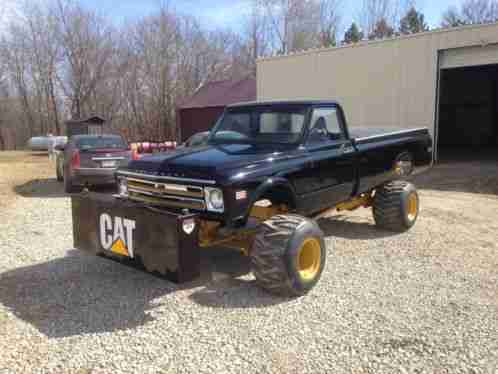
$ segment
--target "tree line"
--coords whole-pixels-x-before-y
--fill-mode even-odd
[[[64,134],[64,121],[96,114],[105,118],[113,131],[119,131],[130,140],[177,139],[176,107],[206,82],[255,74],[257,57],[284,54],[311,48],[328,47],[421,32],[429,30],[423,13],[412,0],[363,0],[351,25],[340,35],[343,25],[343,0],[252,0],[238,30],[206,28],[198,18],[180,13],[170,2],[163,3],[153,14],[134,21],[117,24],[95,10],[86,8],[76,0],[51,0],[36,2],[25,0],[5,21],[0,29],[0,149],[22,147],[29,137],[48,134]],[[465,0],[460,8],[450,7],[443,13],[441,28],[498,21],[498,0]],[[0,20],[5,9],[0,8]]]

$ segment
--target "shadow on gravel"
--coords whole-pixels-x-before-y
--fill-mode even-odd
[[[21,196],[31,198],[55,198],[68,197],[69,195],[64,192],[64,183],[58,181],[54,178],[46,178],[44,179],[35,179],[14,187],[14,191]],[[100,192],[107,193],[115,193],[117,189],[113,186],[104,186],[100,187],[94,187],[90,189],[93,190]]]
[[[398,234],[393,232],[380,229],[376,227],[373,223],[365,222],[356,222],[349,220],[348,215],[333,215],[333,216],[322,218],[317,221],[325,236],[326,237],[330,236],[354,240],[363,240],[381,238],[393,236]]]
[[[156,299],[178,291],[199,288],[191,297],[193,301],[203,306],[216,307],[261,307],[285,301],[265,294],[250,281],[243,281],[234,278],[248,273],[250,268],[248,259],[232,251],[215,250],[206,252],[202,258],[203,275],[197,281],[181,285],[174,284],[160,277],[99,257],[82,254],[72,249],[67,256],[47,262],[20,268],[0,274],[0,302],[19,318],[32,325],[43,334],[51,338],[59,338],[85,334],[101,333],[132,329],[154,320],[153,309],[161,306]]]
[[[217,308],[261,308],[282,303],[289,300],[288,299],[268,294],[258,287],[254,279],[240,279],[241,276],[249,274],[251,271],[250,259],[232,250],[220,249],[209,249],[204,252],[203,264],[202,269],[207,272],[203,276],[203,286],[190,295],[189,298],[196,303],[202,306]]]
[[[445,160],[441,161],[429,171],[413,177],[413,183],[420,189],[441,191],[460,192],[483,194],[493,194],[498,195],[498,160],[489,160],[488,159],[475,161],[459,161]]]
[[[35,179],[14,187],[14,191],[18,194],[24,197],[43,198],[58,198],[67,196],[64,191],[64,186],[62,182],[58,182],[55,178],[47,178],[43,179]]]

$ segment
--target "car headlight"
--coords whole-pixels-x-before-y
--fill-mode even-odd
[[[125,178],[120,178],[118,181],[118,191],[119,195],[124,197],[128,196],[128,186],[127,179]]]
[[[223,212],[224,210],[224,205],[223,194],[222,190],[218,188],[206,187],[205,190],[205,198],[207,209],[210,211],[219,212]]]

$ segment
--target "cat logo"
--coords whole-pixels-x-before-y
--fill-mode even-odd
[[[136,221],[116,216],[112,219],[110,215],[106,213],[101,213],[99,222],[100,234],[100,243],[105,250],[109,250],[117,254],[133,258],[134,257],[133,248],[133,234],[136,227]]]

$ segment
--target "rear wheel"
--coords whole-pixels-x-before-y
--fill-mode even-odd
[[[415,223],[418,217],[419,211],[419,197],[415,186],[409,182],[403,181],[393,181],[382,186],[376,190],[373,206],[373,214],[376,225],[382,228],[398,232],[402,232],[411,228]]]
[[[322,231],[315,222],[304,217],[296,215],[277,215],[263,222],[256,236],[250,254],[253,273],[259,286],[272,293],[287,296],[300,296],[305,294],[314,287],[320,278],[326,262],[326,250]]]

